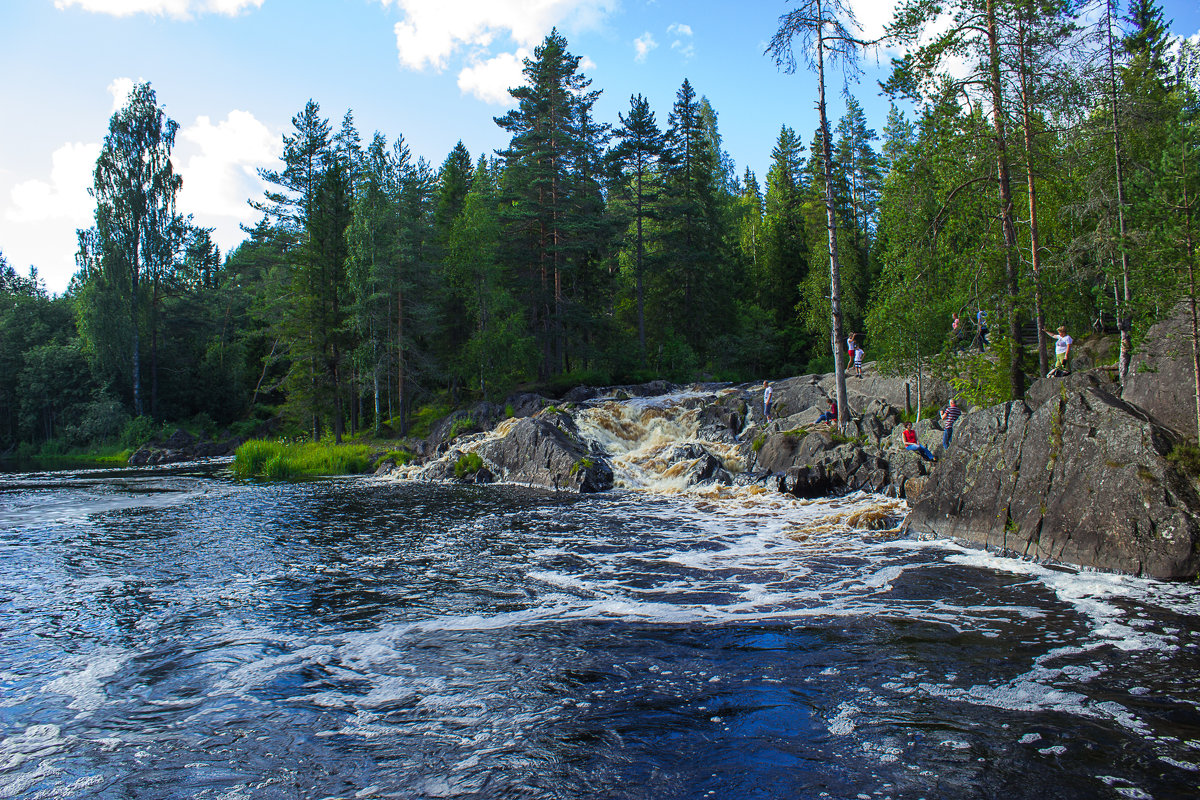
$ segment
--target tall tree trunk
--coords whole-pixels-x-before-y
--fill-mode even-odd
[[[845,364],[841,342],[843,337],[843,326],[841,302],[840,267],[837,248],[837,225],[832,194],[832,155],[825,94],[823,14],[819,14],[817,38],[819,107],[823,161],[823,172],[830,268],[831,343],[834,360],[836,396],[838,408],[838,430],[844,430],[849,421],[845,372]]]
[[[999,47],[996,18],[995,0],[987,0],[986,11],[994,126],[996,139],[1000,210],[1007,293],[1007,318],[1011,348],[1009,363],[1010,392],[1014,400],[1024,398],[1025,378],[1021,364],[1024,349],[1020,338],[1018,264],[1015,251],[1017,239],[1013,217],[1013,201],[1007,147],[1007,137],[1003,109],[1003,87],[1001,81]]]
[[[1023,19],[1019,24],[1019,48],[1022,115],[1026,161],[1027,186],[1029,215],[1031,262],[1034,285],[1035,322],[1037,327],[1038,345],[1039,375],[1046,375],[1049,371],[1048,351],[1042,292],[1042,284],[1038,219],[1038,205],[1033,165],[1034,159],[1034,138],[1029,81],[1029,67],[1025,25]]]
[[[398,282],[396,307],[397,313],[397,392],[400,409],[400,436],[407,435],[407,416],[405,412],[406,374],[406,365],[404,343],[405,327],[403,287]]]
[[[132,336],[132,385],[134,412],[135,416],[143,416],[143,406],[141,393],[140,372],[138,301],[139,286],[140,232],[135,232],[132,252],[133,256],[130,266],[131,280],[131,296],[130,300],[131,308]]]
[[[1124,189],[1124,158],[1120,133],[1113,36],[1112,31],[1113,0],[1106,0],[1106,13],[1107,59],[1112,121],[1112,136],[1114,151],[1118,230],[1118,250],[1121,262],[1122,302],[1118,304],[1117,323],[1120,334],[1120,348],[1118,364],[1119,379],[1123,387],[1126,380],[1132,353],[1131,332],[1131,280],[1127,246],[1127,231],[1124,211],[1126,204]]]
[[[644,295],[643,274],[644,262],[643,197],[643,169],[639,166],[636,181],[636,211],[637,223],[636,280],[638,327],[639,340],[641,355],[641,365],[644,369],[647,364],[647,356],[644,311]]]
[[[152,417],[158,418],[158,347],[160,287],[158,271],[153,272],[151,319],[151,363],[150,367],[151,375],[150,408]]]

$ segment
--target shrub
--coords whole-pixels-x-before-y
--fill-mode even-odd
[[[466,432],[471,432],[479,427],[473,417],[467,416],[454,421],[451,426],[448,437],[451,440]]]
[[[120,437],[120,444],[125,447],[136,449],[149,442],[159,433],[160,429],[149,416],[142,415],[131,420],[125,425]]]
[[[454,468],[454,473],[456,478],[461,479],[478,472],[483,466],[482,458],[476,453],[472,452],[462,454],[455,463]]]
[[[84,445],[113,441],[122,436],[123,431],[130,421],[130,417],[119,402],[110,398],[101,398],[81,405],[78,409],[78,417],[76,423],[64,425],[64,435],[73,445]]]
[[[1200,477],[1200,447],[1189,442],[1185,442],[1175,446],[1166,459],[1187,475],[1194,478]]]

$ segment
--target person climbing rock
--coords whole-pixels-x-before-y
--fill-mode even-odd
[[[838,409],[836,399],[831,398],[829,408],[827,412],[821,414],[816,420],[816,424],[825,423],[837,423]]]
[[[953,428],[955,423],[961,415],[961,411],[958,407],[955,399],[951,398],[947,407],[941,413],[941,420],[943,428],[943,436],[942,445],[943,449],[947,449],[950,445],[953,433]]]

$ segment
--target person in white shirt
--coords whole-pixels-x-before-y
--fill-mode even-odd
[[[764,379],[763,386],[763,404],[764,416],[767,422],[770,422],[770,409],[771,399],[773,391],[771,385]]]
[[[1065,326],[1059,326],[1057,333],[1047,330],[1044,332],[1056,339],[1055,349],[1056,355],[1056,361],[1050,374],[1069,372],[1069,365],[1070,351],[1073,344],[1073,340],[1066,332]]]

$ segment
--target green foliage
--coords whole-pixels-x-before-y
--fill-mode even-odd
[[[406,449],[394,450],[387,451],[377,458],[372,466],[375,470],[383,463],[390,460],[396,464],[402,466],[407,464],[416,459],[416,455],[412,452]]]
[[[452,408],[449,404],[442,402],[434,402],[420,407],[414,412],[412,424],[409,430],[410,435],[417,438],[424,438],[429,435],[434,424],[451,413]]]
[[[462,479],[468,476],[473,475],[483,468],[483,462],[481,457],[475,452],[469,452],[461,455],[454,464],[454,474],[456,478]]]
[[[148,416],[140,416],[129,420],[120,433],[120,443],[126,447],[136,449],[148,443],[161,433],[161,427]]]
[[[232,467],[236,476],[246,479],[285,480],[302,477],[348,475],[368,472],[372,466],[370,447],[363,445],[339,445],[331,443],[301,443],[295,444],[264,440],[250,440],[236,450]]]
[[[478,430],[478,426],[473,417],[468,416],[454,421],[448,434],[448,439],[453,440],[463,433]]]
[[[764,445],[766,440],[766,433],[762,433],[755,437],[752,443],[752,447],[755,453],[758,453]]]
[[[1008,368],[1009,343],[1003,336],[996,336],[990,351],[982,353],[947,353],[937,360],[937,365],[957,396],[973,406],[987,407],[1012,400]]]
[[[569,470],[569,475],[573,476],[577,475],[580,471],[585,471],[595,466],[595,460],[587,457],[582,457],[573,463]]]
[[[1176,445],[1168,455],[1167,460],[1193,479],[1200,478],[1200,447],[1190,442],[1183,442]]]

